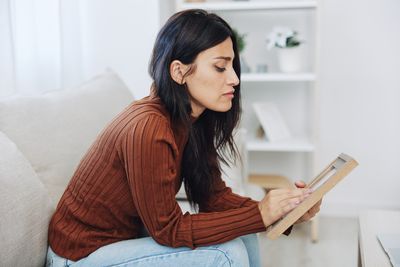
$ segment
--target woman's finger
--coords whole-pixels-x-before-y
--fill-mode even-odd
[[[310,192],[306,190],[302,189],[297,189],[287,193],[285,194],[275,195],[271,195],[270,197],[271,203],[275,203],[280,206],[285,206],[291,203],[297,206],[298,205],[306,199],[310,194]]]
[[[295,186],[298,188],[303,188],[307,185],[306,184],[304,181],[298,180],[300,181],[295,181]]]
[[[312,190],[310,189],[297,188],[297,189],[278,190],[272,194],[271,193],[271,197],[282,198],[293,198],[307,195],[311,194]]]
[[[311,220],[320,210],[321,202],[322,204],[322,199],[321,199],[312,207],[304,214],[295,222],[296,224]]]
[[[306,212],[302,217],[303,221],[307,221],[311,219],[313,217],[312,214],[311,214],[308,212]]]
[[[300,202],[291,200],[286,200],[281,206],[281,212],[280,217],[284,216],[292,210],[299,205]]]
[[[297,198],[285,198],[281,199],[278,203],[279,206],[283,207],[288,206],[292,206],[293,208],[298,206],[302,201],[303,200],[299,197],[295,197]]]
[[[316,203],[310,210],[313,214],[315,214],[319,212],[320,211],[320,207],[322,202],[322,199]]]
[[[314,215],[318,213],[320,211],[320,207],[319,206],[315,206],[310,209],[310,213]]]
[[[278,196],[290,194],[292,191],[292,189],[286,188],[279,188],[281,189],[276,189],[270,190],[268,194],[270,194],[271,197],[276,197]]]

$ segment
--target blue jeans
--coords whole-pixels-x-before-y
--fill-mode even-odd
[[[141,267],[148,266],[167,267],[186,266],[195,267],[200,266],[225,267],[261,267],[259,251],[258,239],[256,234],[251,234],[223,243],[211,246],[199,247],[193,250],[187,247],[174,248],[161,245],[157,243],[150,237],[122,241],[107,245],[98,249],[86,257],[76,262],[65,259],[55,254],[49,246],[47,257],[47,262],[46,266],[50,267],[69,266],[73,267],[86,266],[94,267],[101,266],[128,266]]]

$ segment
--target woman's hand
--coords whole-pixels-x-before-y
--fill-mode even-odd
[[[309,210],[301,217],[294,223],[296,224],[301,223],[309,220],[312,218],[319,212],[322,201],[322,199],[319,201]],[[303,188],[307,185],[304,182],[300,181],[296,181],[295,184],[297,188]]]
[[[299,187],[294,189],[287,188],[281,189],[276,189],[270,190],[267,194],[258,204],[263,221],[265,226],[267,227],[276,221],[296,207],[305,199],[311,194],[312,190]]]

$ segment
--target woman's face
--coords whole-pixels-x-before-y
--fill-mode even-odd
[[[187,85],[191,100],[192,112],[192,117],[198,117],[206,109],[208,109],[219,112],[227,112],[232,106],[232,100],[234,96],[234,90],[233,86],[239,85],[239,80],[232,66],[234,55],[233,46],[231,38],[227,38],[225,41],[213,47],[199,53],[193,64],[195,68],[194,72],[186,77],[185,81]]]

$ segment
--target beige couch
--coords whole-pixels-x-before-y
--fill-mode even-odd
[[[69,180],[80,160],[97,135],[111,119],[133,100],[133,96],[125,85],[117,75],[110,70],[73,89],[53,92],[35,97],[26,97],[16,96],[0,100],[0,215],[0,266],[43,266],[47,248],[47,228],[50,217]],[[245,193],[244,186],[242,182],[243,169],[239,167],[225,171],[228,177],[227,182],[237,193]],[[258,188],[250,187],[254,197],[262,198],[262,192]],[[188,210],[188,203],[181,203],[182,210]]]

